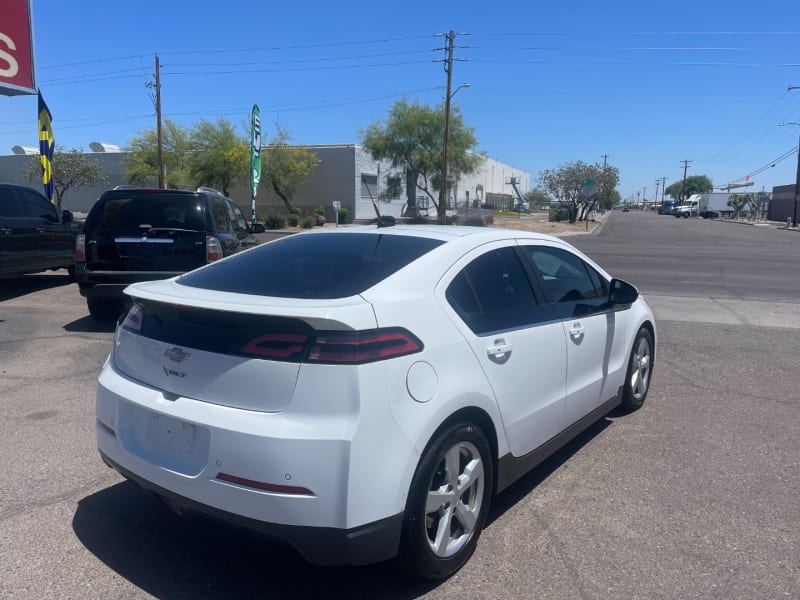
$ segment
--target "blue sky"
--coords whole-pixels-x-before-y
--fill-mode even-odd
[[[452,84],[470,83],[454,97],[467,123],[475,127],[480,150],[537,178],[539,171],[573,161],[602,162],[602,155],[620,169],[622,197],[643,193],[652,198],[656,179],[667,177],[667,186],[683,177],[683,159],[691,159],[689,174],[706,174],[718,185],[752,176],[756,189],[794,182],[796,155],[800,126],[778,126],[783,121],[800,122],[800,90],[788,91],[788,85],[800,85],[800,2],[793,0],[751,2],[706,0],[575,2],[349,2],[178,2],[167,0],[53,2],[36,0],[33,5],[37,78],[53,116],[57,143],[87,149],[92,140],[124,145],[142,130],[154,127],[154,111],[145,83],[152,78],[155,53],[162,61],[162,99],[164,115],[188,127],[198,120],[224,117],[244,127],[252,104],[259,103],[267,141],[274,132],[276,119],[291,132],[293,142],[308,144],[358,143],[360,129],[386,116],[390,106],[401,96],[433,105],[443,100],[445,84],[443,38],[433,36],[453,29],[458,35]],[[36,98],[0,96],[0,154],[10,154],[13,144],[36,145]]]

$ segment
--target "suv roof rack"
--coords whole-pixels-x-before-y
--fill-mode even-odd
[[[206,186],[199,186],[196,190],[196,192],[206,192],[215,193],[221,196],[223,196],[223,194],[219,191],[213,188]]]

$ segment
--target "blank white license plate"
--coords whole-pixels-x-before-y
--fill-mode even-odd
[[[148,425],[148,435],[149,439],[161,445],[172,449],[178,451],[187,453],[191,451],[194,434],[194,426],[174,418],[164,415],[152,413]]]

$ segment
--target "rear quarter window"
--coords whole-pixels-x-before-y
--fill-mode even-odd
[[[411,236],[362,233],[315,233],[294,235],[256,248],[222,262],[188,274],[178,279],[179,284],[198,288],[265,296],[310,299],[344,298],[361,293],[444,242],[437,240]]]

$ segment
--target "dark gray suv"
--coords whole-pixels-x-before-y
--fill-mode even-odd
[[[6,183],[0,183],[0,276],[11,276],[65,268],[72,274],[75,233],[71,225],[73,218],[71,211],[65,211],[59,216],[57,209],[40,193],[29,187]]]
[[[90,314],[97,320],[114,320],[120,315],[126,302],[123,290],[130,283],[174,277],[258,243],[250,234],[244,215],[234,201],[209,188],[199,188],[195,191],[130,188],[126,186],[105,192],[94,205],[87,217],[83,232],[76,240],[75,271],[80,293],[86,298]]]

